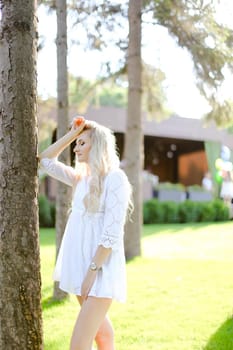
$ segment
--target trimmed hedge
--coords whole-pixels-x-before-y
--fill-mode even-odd
[[[222,200],[218,199],[208,202],[196,202],[188,200],[180,203],[169,201],[160,201],[154,198],[143,203],[143,220],[144,224],[163,223],[178,223],[201,222],[225,221],[229,220],[229,209]],[[40,227],[55,227],[55,203],[48,200],[46,196],[42,195],[38,197],[39,211],[39,223]]]
[[[229,220],[229,208],[219,199],[214,200],[209,202],[198,202],[187,200],[180,203],[168,201],[160,201],[156,199],[152,199],[147,201],[143,203],[143,220],[144,224],[165,223],[178,223],[199,222],[203,222],[224,221]]]
[[[49,201],[47,197],[43,195],[40,195],[38,198],[39,212],[39,223],[40,227],[55,227],[55,203]]]

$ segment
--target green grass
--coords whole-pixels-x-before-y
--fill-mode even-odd
[[[233,350],[233,235],[232,222],[213,224],[195,224],[151,225],[145,226],[142,242],[142,256],[127,263],[128,283],[128,300],[126,304],[113,303],[110,313],[115,329],[117,350]],[[53,285],[51,279],[54,262],[54,230],[41,230],[42,285],[45,350],[65,350],[69,348],[69,340],[78,310],[77,302],[73,296],[64,302],[58,303],[51,302],[52,289]]]

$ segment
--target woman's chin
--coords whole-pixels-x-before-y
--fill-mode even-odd
[[[78,162],[81,163],[87,163],[86,160],[82,159],[83,158],[78,158]]]

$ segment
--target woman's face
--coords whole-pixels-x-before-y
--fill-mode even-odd
[[[90,148],[91,150],[91,145],[90,130],[85,130],[79,135],[76,141],[76,146],[75,146],[73,151],[74,151],[77,157],[79,162],[84,162],[88,163]]]

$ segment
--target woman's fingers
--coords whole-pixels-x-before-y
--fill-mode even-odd
[[[71,125],[71,129],[76,130],[80,132],[81,132],[85,125],[85,118],[81,116],[77,116],[73,118]]]
[[[77,128],[84,124],[85,124],[85,121],[84,117],[80,116],[78,116],[74,118],[73,121],[74,126]]]

